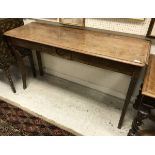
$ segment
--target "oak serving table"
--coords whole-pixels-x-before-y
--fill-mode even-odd
[[[31,49],[36,50],[36,54],[38,59],[38,63],[41,76],[43,72],[41,57],[41,52],[47,52],[53,55],[61,56],[70,60],[77,61],[90,65],[111,70],[125,74],[131,76],[131,79],[122,111],[118,126],[118,128],[121,128],[123,121],[125,115],[133,92],[141,69],[147,65],[150,47],[150,43],[148,41],[141,39],[116,35],[84,29],[84,30],[77,29],[54,25],[37,23],[38,22],[33,22],[15,29],[9,31],[4,34],[10,42],[15,46],[25,47]],[[51,51],[54,47],[55,51]]]

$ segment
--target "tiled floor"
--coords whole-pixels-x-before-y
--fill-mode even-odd
[[[22,83],[19,76],[14,77],[15,84],[17,92],[16,94],[13,94],[7,82],[2,75],[0,71],[0,99],[4,100],[16,106],[21,108],[30,113],[34,115],[42,118],[51,123],[72,133],[78,135],[122,135],[126,135],[131,125],[131,122],[133,118],[134,112],[130,106],[125,118],[124,124],[122,129],[118,129],[117,126],[123,104],[123,101],[117,98],[110,96],[89,88],[52,76],[46,75],[43,77],[38,76],[36,79],[29,76],[27,80],[28,82],[28,88],[25,90],[22,89]]]

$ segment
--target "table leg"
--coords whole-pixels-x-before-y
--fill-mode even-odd
[[[142,95],[142,90],[143,84],[141,84],[141,85],[138,96],[137,97],[134,104],[133,103],[133,107],[135,110],[139,110],[138,109],[142,101],[143,96]]]
[[[26,89],[27,88],[26,79],[26,74],[27,76],[25,65],[21,55],[20,54],[16,49],[14,49],[14,53],[15,53],[17,59],[17,63],[20,70],[23,83],[23,89]]]
[[[10,74],[9,69],[4,69],[4,71],[6,75],[6,77],[7,77],[10,84],[11,88],[14,93],[16,93],[16,90],[13,82]]]
[[[143,123],[143,120],[149,118],[150,112],[151,114],[151,109],[152,107],[146,105],[148,104],[143,103],[143,96],[141,97],[142,99],[142,101],[140,105],[139,106],[139,110],[138,108],[137,114],[132,123],[132,126],[130,130],[129,131],[128,136],[133,136],[137,134],[140,129],[140,127]]]
[[[13,53],[14,56],[16,57],[18,66],[20,70],[22,78],[23,84],[23,89],[26,89],[27,86],[26,81],[26,71],[25,64],[24,63],[21,55],[18,51],[18,49],[17,51],[13,45],[12,47],[11,40],[7,38],[5,38],[5,40],[7,43],[7,44],[10,48]]]
[[[30,54],[28,56],[31,67],[32,73],[33,73],[33,77],[36,77],[36,71],[34,63],[33,55],[31,51],[30,50]]]
[[[118,125],[119,130],[122,126],[125,115],[127,111],[128,106],[130,102],[130,100],[131,98],[136,85],[137,79],[138,79],[137,76],[136,77],[134,73],[132,77],[131,78],[131,79],[127,93],[125,101],[123,107],[120,118]]]
[[[44,74],[43,69],[41,56],[41,52],[40,51],[36,51],[36,53],[38,64],[40,75],[43,76]]]

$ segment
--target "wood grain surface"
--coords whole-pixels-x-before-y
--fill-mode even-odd
[[[155,98],[155,55],[151,55],[149,60],[149,64],[145,78],[143,86],[142,94],[147,96]]]
[[[88,30],[83,30],[71,28],[69,28],[61,26],[56,26],[48,24],[43,24],[35,22],[33,22],[15,29],[9,31],[5,33],[5,35],[11,37],[25,40],[42,44],[56,47],[73,51],[89,55],[107,59],[121,62],[134,65],[137,66],[143,66],[147,64],[150,48],[150,43],[147,41],[142,39],[130,37],[116,35],[100,32]]]

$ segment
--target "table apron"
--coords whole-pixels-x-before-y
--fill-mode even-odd
[[[29,49],[38,51],[43,52],[56,56],[62,57],[69,60],[76,61],[82,63],[100,68],[109,70],[120,73],[125,74],[131,76],[132,76],[135,71],[140,70],[141,70],[142,67],[129,64],[124,63],[122,62],[118,62],[113,60],[109,60],[107,59],[94,56],[89,55],[76,52],[67,50],[66,49],[62,49],[56,48],[58,47],[49,46],[41,44],[34,42],[27,41],[20,39],[9,37],[6,38],[11,42],[12,45],[27,48]],[[56,51],[59,49],[62,52],[65,54],[60,54]]]

